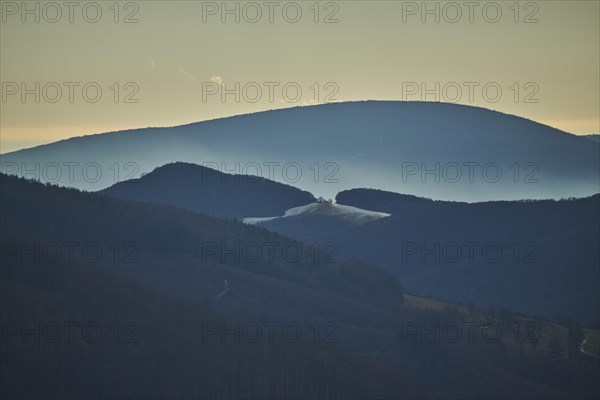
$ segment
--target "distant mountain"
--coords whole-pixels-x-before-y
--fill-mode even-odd
[[[597,143],[600,143],[600,134],[592,134],[588,135],[583,135],[582,137],[586,139],[590,140]]]
[[[376,190],[358,189],[340,193],[336,198],[339,203],[388,213],[393,215],[359,226],[346,226],[331,232],[323,228],[330,221],[316,218],[308,224],[301,219],[285,218],[258,223],[258,225],[307,242],[334,243],[340,257],[355,257],[378,264],[399,277],[408,292],[483,307],[496,306],[552,318],[562,314],[587,324],[597,322],[600,311],[600,256],[598,250],[600,239],[600,194],[588,198],[557,201],[535,201],[467,203],[437,201]]]
[[[245,175],[226,174],[203,166],[185,163],[173,163],[158,168],[141,178],[118,183],[100,192],[109,196],[121,199],[141,201],[151,203],[172,205],[188,210],[218,217],[233,218],[272,216],[282,215],[288,209],[314,202],[315,198],[309,193],[291,186],[271,181],[261,177]]]
[[[138,129],[73,138],[0,156],[2,171],[93,191],[104,189],[119,181],[137,177],[162,165],[178,161],[189,162],[239,174],[252,174],[295,186],[330,199],[342,190],[360,187],[372,187],[437,199],[469,201],[575,197],[584,197],[598,192],[600,156],[598,150],[581,138],[533,121],[481,108],[446,103],[372,101],[332,104],[269,111],[173,127]]]

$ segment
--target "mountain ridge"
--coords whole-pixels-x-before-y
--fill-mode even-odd
[[[568,196],[582,197],[598,191],[600,157],[590,142],[565,132],[533,121],[487,109],[455,104],[426,102],[372,102],[340,103],[275,110],[199,122],[168,128],[149,128],[83,136],[30,149],[0,155],[5,174],[11,168],[21,175],[27,172],[18,168],[23,162],[30,170],[36,161],[41,164],[71,162],[98,164],[104,173],[97,181],[89,182],[78,175],[70,182],[65,174],[55,183],[93,191],[101,190],[123,179],[136,177],[161,165],[177,161],[216,166],[242,174],[258,165],[261,170],[256,174],[283,183],[288,183],[328,199],[346,189],[369,186],[396,192],[408,192],[420,196],[446,200],[475,201],[500,199],[557,198]],[[127,163],[135,164],[135,170],[125,177],[113,176],[111,166],[122,166]],[[468,163],[475,163],[474,180],[469,180]],[[493,180],[495,171],[500,173],[498,180]],[[425,173],[436,168],[435,176]],[[458,181],[452,180],[458,172]]]
[[[429,104],[427,103],[441,104],[466,107],[488,111],[511,117],[518,118],[526,121],[545,126],[566,135],[577,137],[579,136],[586,137],[600,136],[600,134],[576,135],[558,128],[524,117],[514,114],[507,113],[489,108],[479,106],[454,103],[423,101],[382,100],[358,100],[356,101],[350,101],[304,106],[297,106],[285,108],[264,110],[213,118],[174,125],[154,126],[150,126],[95,133],[80,135],[58,140],[50,143],[46,143],[31,147],[12,151],[0,154],[1,155],[7,155],[30,150],[59,143],[63,143],[67,141],[87,138],[101,135],[120,134],[131,132],[131,133],[143,130],[176,128],[194,126],[201,124],[229,119],[239,117],[249,116],[273,112],[283,111],[309,107],[324,107],[339,104],[387,103]]]
[[[207,167],[189,163],[177,162],[161,166],[140,178],[117,183],[97,193],[125,200],[134,200],[157,204],[170,204],[192,211],[225,218],[241,218],[251,216],[260,216],[281,215],[288,209],[309,203],[316,200],[310,193],[286,184],[275,182],[262,177],[247,175],[229,174]]]

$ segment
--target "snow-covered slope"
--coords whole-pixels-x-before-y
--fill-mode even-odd
[[[293,208],[286,211],[284,215],[280,217],[266,217],[246,218],[242,221],[249,224],[255,224],[270,221],[277,219],[302,216],[307,215],[317,215],[335,218],[356,225],[361,225],[365,223],[390,216],[390,214],[366,210],[355,207],[325,202],[319,202]]]

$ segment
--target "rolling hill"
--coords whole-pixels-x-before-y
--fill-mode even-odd
[[[178,161],[195,163],[225,172],[252,174],[298,187],[329,199],[341,191],[358,187],[371,187],[438,199],[467,201],[533,199],[589,196],[599,191],[600,156],[597,148],[579,137],[526,119],[481,108],[447,103],[370,101],[332,104],[268,111],[172,127],[148,128],[77,137],[0,156],[3,172],[93,191],[101,190],[121,181],[135,178],[160,166]]]
[[[173,163],[158,168],[140,178],[118,183],[100,192],[109,196],[125,200],[133,200],[151,203],[172,205],[192,211],[223,218],[236,218],[281,215],[288,209],[316,201],[311,194],[291,186],[278,183],[257,176],[227,174],[202,166],[183,163]]]
[[[344,226],[332,233],[323,227],[332,224],[327,218],[309,217],[304,215],[261,222],[257,225],[306,242],[333,243],[339,257],[354,257],[380,265],[401,279],[406,289],[411,293],[474,305],[481,308],[495,306],[551,318],[563,315],[587,324],[597,323],[600,310],[600,257],[597,245],[600,241],[600,195],[579,199],[561,200],[466,203],[438,201],[376,190],[357,189],[339,193],[337,199],[338,203],[392,215],[358,226]]]

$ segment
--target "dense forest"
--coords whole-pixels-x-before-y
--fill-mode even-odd
[[[355,257],[381,266],[401,280],[406,291],[423,296],[432,296],[452,302],[472,303],[481,308],[495,306],[555,319],[560,315],[566,315],[589,327],[599,323],[600,307],[600,292],[598,286],[600,279],[600,255],[597,245],[600,241],[600,195],[577,199],[514,201],[494,201],[475,203],[437,201],[413,196],[370,189],[355,189],[339,193],[336,199],[339,204],[388,213],[392,215],[357,227],[348,227],[316,216],[301,216],[262,222],[260,226],[303,241],[335,242],[338,246],[338,257]]]
[[[452,397],[475,398],[596,398],[599,394],[596,378],[600,371],[597,359],[577,351],[582,339],[581,329],[576,323],[560,324],[498,309],[483,310],[444,303],[428,303],[405,294],[398,279],[376,265],[352,259],[335,258],[320,244],[304,244],[264,229],[166,206],[126,201],[1,175],[1,291],[2,353],[0,371],[2,397],[139,398],[177,397],[258,398],[442,398]],[[258,340],[248,332],[270,324],[276,327],[273,341],[266,333]],[[259,257],[242,249],[278,250],[285,247],[297,253],[273,251],[271,257]],[[279,327],[292,324],[303,335],[283,335]],[[490,341],[490,327],[501,329],[504,334]],[[461,326],[464,334],[457,341],[453,330]],[[61,326],[62,337],[57,338],[56,326]],[[72,338],[67,327],[74,326]]]

